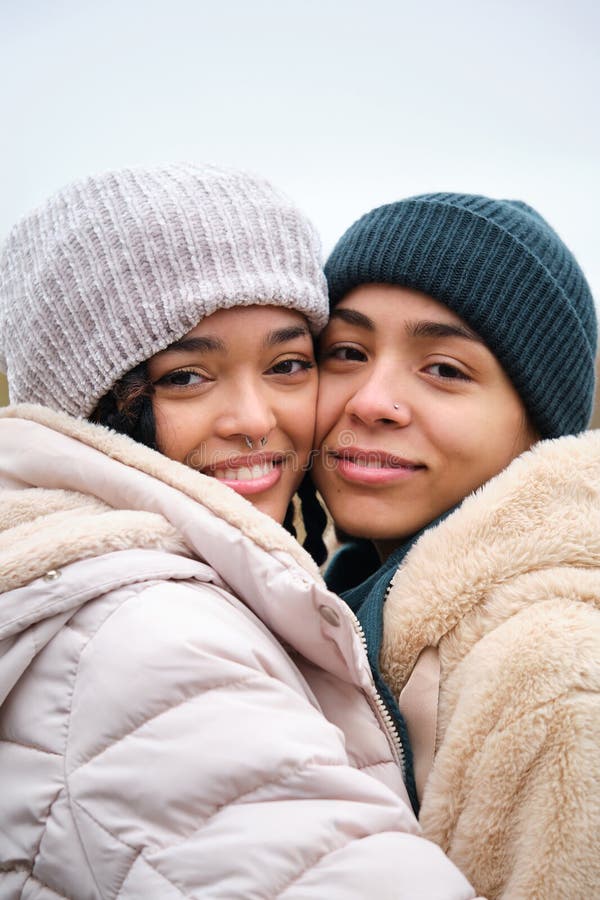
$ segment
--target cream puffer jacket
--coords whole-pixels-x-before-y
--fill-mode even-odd
[[[425,840],[405,798],[398,754],[378,703],[356,622],[341,601],[327,591],[312,562],[284,530],[226,487],[108,430],[38,407],[12,407],[0,414],[0,897],[42,900],[104,898],[313,898],[317,900],[344,898],[473,898],[474,892],[437,846]]]
[[[440,845],[485,896],[507,900],[589,900],[600,897],[600,431],[541,442],[461,504],[454,513],[419,539],[395,574],[385,606],[381,668],[402,709],[407,694],[419,695],[407,717],[415,752],[415,772],[422,799],[420,819],[425,834]]]

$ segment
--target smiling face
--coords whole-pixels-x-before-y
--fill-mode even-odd
[[[313,343],[306,321],[300,313],[278,307],[252,306],[221,310],[204,319],[181,339],[148,360],[148,373],[154,388],[153,403],[158,447],[163,454],[218,479],[249,499],[259,509],[282,523],[290,499],[302,479],[313,443],[318,378],[314,364]]]
[[[337,525],[347,534],[374,539],[382,557],[496,474],[537,439],[527,420],[524,405],[497,360],[465,322],[441,303],[417,291],[397,286],[370,284],[353,289],[333,310],[331,320],[320,340],[321,366],[317,426],[317,446],[321,447],[314,466],[314,479]]]

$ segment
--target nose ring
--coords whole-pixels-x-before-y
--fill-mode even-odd
[[[252,439],[251,439],[249,435],[243,435],[244,440],[246,444],[249,449],[253,449],[254,443]],[[267,444],[268,438],[267,434],[259,439],[259,443],[262,448]]]

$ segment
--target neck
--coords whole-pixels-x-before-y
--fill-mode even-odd
[[[387,540],[373,541],[381,562],[383,563],[391,556],[393,552],[401,546],[410,536],[408,535],[400,539],[396,538]]]
[[[429,528],[438,524],[442,521],[460,505],[460,503],[443,512],[432,520],[423,525],[415,531],[404,535],[392,538],[373,541],[382,565],[397,551],[404,547],[407,543],[411,542],[415,535],[419,535]]]

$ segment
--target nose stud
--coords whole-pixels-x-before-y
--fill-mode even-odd
[[[395,410],[398,410],[400,405],[398,403],[394,403],[393,406]]]

